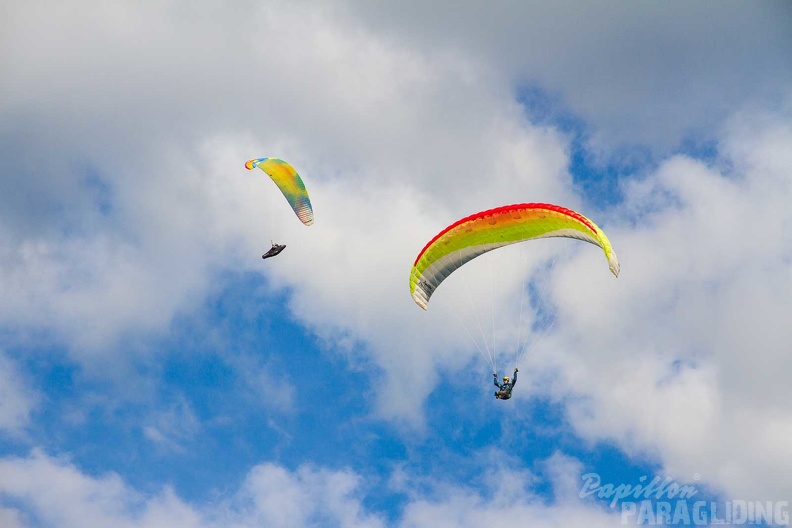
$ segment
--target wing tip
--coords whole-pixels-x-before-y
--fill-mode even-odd
[[[614,276],[618,278],[620,271],[620,265],[615,253],[611,252],[611,253],[608,257],[609,267],[610,271],[614,274]]]
[[[411,295],[415,303],[425,311],[428,311],[428,298],[425,291],[419,286],[417,286]]]

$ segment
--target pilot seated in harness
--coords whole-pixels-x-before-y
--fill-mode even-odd
[[[512,380],[510,380],[508,376],[504,376],[502,384],[498,382],[498,373],[493,374],[495,386],[499,388],[494,394],[497,399],[507,400],[511,398],[511,394],[515,384],[516,385],[518,369],[515,367]]]

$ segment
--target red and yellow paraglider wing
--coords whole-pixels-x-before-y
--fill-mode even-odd
[[[442,231],[427,244],[415,260],[410,277],[410,291],[415,302],[425,310],[428,306],[429,299],[437,287],[456,269],[480,255],[494,249],[515,243],[542,238],[557,237],[575,238],[595,244],[604,250],[611,271],[618,277],[619,263],[607,237],[593,222],[575,211],[551,204],[529,203],[506,206],[481,212],[459,220]]]

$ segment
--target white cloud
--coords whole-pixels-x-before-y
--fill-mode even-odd
[[[7,6],[2,35],[4,71],[14,72],[0,92],[2,107],[17,112],[34,103],[48,123],[67,119],[77,133],[89,130],[100,116],[113,116],[98,142],[108,149],[130,130],[129,124],[116,128],[117,119],[136,113],[134,131],[161,139],[201,131],[209,122],[219,129],[240,129],[242,108],[271,130],[262,139],[280,137],[311,146],[322,158],[355,159],[383,156],[382,144],[391,143],[394,159],[408,154],[405,148],[447,150],[464,139],[474,151],[478,138],[461,130],[477,114],[477,99],[468,99],[464,77],[490,76],[493,90],[509,98],[515,84],[538,86],[561,98],[563,105],[585,120],[602,144],[643,143],[664,147],[677,145],[685,135],[717,127],[734,109],[755,101],[777,100],[790,90],[792,75],[786,61],[792,37],[788,24],[790,6],[772,1],[756,6],[734,1],[720,3],[717,9],[702,2],[671,8],[661,1],[630,4],[614,1],[596,3],[496,1],[484,5],[477,2],[432,2],[369,3],[351,0],[343,2],[246,2],[235,9],[206,2],[141,5],[121,2],[75,12],[48,0]],[[445,120],[448,134],[405,141],[400,128],[424,121],[421,114],[427,109]],[[444,90],[432,80],[447,73],[456,68],[463,77],[455,90]],[[343,139],[352,130],[366,131],[355,148]],[[472,114],[450,111],[462,100]],[[421,105],[427,95],[435,101],[429,108]],[[397,101],[407,91],[411,97]]]
[[[191,442],[200,431],[202,425],[189,403],[184,397],[178,397],[166,410],[155,413],[149,418],[149,424],[143,427],[143,433],[146,438],[162,449],[169,451],[183,452],[185,448],[184,444]]]
[[[23,372],[16,363],[9,358],[7,354],[0,351],[0,433],[15,435],[21,435],[30,420],[30,416],[39,402],[39,396],[35,390],[30,387]]]
[[[15,513],[11,509],[11,518],[22,519],[29,518],[37,522],[31,526],[42,525],[63,528],[119,527],[158,528],[169,526],[183,526],[189,528],[202,528],[214,526],[206,521],[202,512],[178,498],[170,488],[166,487],[156,494],[145,495],[132,488],[117,475],[112,473],[100,476],[93,476],[83,472],[67,460],[50,457],[35,449],[27,458],[0,458],[0,492],[6,500],[12,500],[24,514]]]
[[[12,496],[23,501],[45,524],[65,527],[132,526],[124,517],[129,514],[129,509],[139,504],[140,496],[126,489],[121,479],[114,475],[93,479],[67,463],[52,459],[37,451],[25,459],[6,458],[0,462],[0,485],[6,497]]]
[[[274,464],[262,464],[252,470],[234,501],[240,509],[229,516],[233,526],[270,526],[277,527],[300,526],[331,526],[368,527],[372,528],[385,526],[383,520],[376,515],[366,512],[362,504],[361,477],[348,471],[331,471],[304,466],[293,472]]]
[[[502,461],[481,478],[491,486],[483,493],[464,485],[433,478],[428,487],[419,477],[402,473],[407,489],[422,489],[426,492],[408,492],[404,511],[389,511],[397,518],[391,523],[380,513],[371,511],[363,504],[368,492],[363,477],[351,471],[302,466],[293,471],[269,462],[253,467],[238,490],[213,502],[192,504],[183,500],[167,487],[156,493],[142,494],[113,474],[90,476],[66,460],[53,458],[35,450],[29,457],[0,459],[0,495],[18,505],[18,509],[0,508],[0,520],[5,514],[14,528],[26,526],[22,521],[27,517],[54,528],[89,528],[105,526],[149,528],[175,526],[199,528],[268,526],[274,528],[300,526],[339,526],[363,528],[445,526],[483,526],[495,518],[505,518],[524,524],[539,522],[546,526],[568,526],[571,520],[577,526],[611,526],[616,515],[593,503],[578,499],[580,465],[576,460],[557,454],[544,462],[553,484],[554,496],[550,502],[530,491],[532,476],[524,470],[510,468]]]
[[[712,140],[711,134],[735,109],[757,101],[778,100],[792,89],[792,71],[787,65],[787,51],[792,45],[792,33],[788,23],[792,10],[786,3],[765,3],[759,6],[732,1],[713,6],[701,1],[674,7],[658,1],[625,4],[619,0],[591,3],[500,0],[484,4],[472,1],[434,2],[407,1],[396,4],[349,0],[350,9],[372,26],[382,29],[398,40],[416,42],[425,47],[441,46],[460,50],[502,73],[515,83],[543,89],[583,120],[593,135],[593,144],[608,149],[628,143],[652,147],[661,151],[676,147],[688,134]]]
[[[292,473],[279,466],[265,464],[253,468],[239,491],[233,496],[212,504],[192,505],[179,498],[167,487],[155,494],[144,495],[129,486],[116,475],[90,476],[67,461],[50,457],[36,450],[28,458],[8,458],[0,460],[0,494],[15,501],[27,515],[48,526],[63,528],[77,527],[86,528],[106,526],[149,528],[171,526],[200,527],[231,526],[239,528],[257,526],[287,527],[312,525],[374,527],[384,526],[381,520],[365,511],[359,501],[360,478],[352,473],[302,468]],[[20,510],[0,508],[0,520],[4,516],[22,527]]]
[[[579,462],[557,453],[544,462],[550,475],[553,488],[553,500],[549,501],[526,490],[531,478],[523,471],[499,467],[483,480],[491,484],[485,495],[461,485],[439,485],[439,493],[428,498],[416,497],[407,505],[400,526],[407,528],[430,527],[477,527],[495,524],[558,526],[612,526],[617,522],[614,512],[609,512],[590,502],[582,502],[578,496],[580,468]]]
[[[24,517],[18,510],[11,508],[0,508],[0,524],[5,528],[26,528],[27,525],[22,521]]]

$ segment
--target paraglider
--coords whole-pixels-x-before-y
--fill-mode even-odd
[[[285,161],[275,158],[260,158],[250,160],[245,163],[245,167],[249,170],[259,168],[271,177],[286,199],[301,222],[307,226],[313,225],[314,217],[312,206],[305,186],[299,175],[293,167]]]
[[[248,160],[244,165],[249,170],[259,168],[269,176],[280,190],[301,222],[308,227],[314,223],[313,209],[305,186],[297,171],[289,163],[277,158],[260,158]],[[273,257],[281,253],[287,246],[273,243],[272,248],[262,255],[262,259]]]
[[[494,208],[465,217],[444,229],[426,244],[415,260],[410,273],[410,293],[415,303],[426,311],[430,298],[444,280],[461,267],[475,258],[493,250],[516,243],[543,238],[560,237],[577,239],[596,245],[603,250],[611,272],[618,278],[620,266],[616,255],[606,235],[594,222],[574,211],[560,206],[543,203],[523,203]],[[505,400],[510,399],[516,381],[518,369],[514,368],[514,376],[511,380],[506,375],[501,384],[498,379],[495,357],[494,316],[493,312],[493,344],[491,352],[487,343],[480,320],[476,317],[487,354],[479,347],[469,328],[465,328],[481,354],[488,360],[494,372],[495,398]],[[519,336],[515,365],[525,352],[525,347],[519,345]],[[554,317],[542,336],[547,334],[554,322]],[[474,309],[476,302],[470,299]]]
[[[277,244],[272,242],[272,248],[262,255],[262,259],[266,259],[275,256],[279,254],[285,249],[286,245]]]

